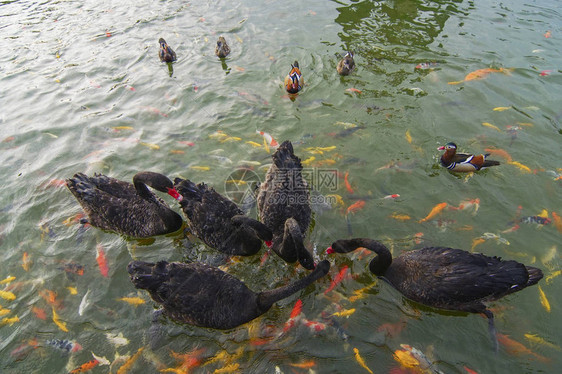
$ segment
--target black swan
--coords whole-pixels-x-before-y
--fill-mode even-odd
[[[101,174],[95,174],[92,178],[82,173],[78,173],[66,181],[66,185],[79,202],[88,217],[83,223],[87,222],[96,227],[136,238],[141,238],[170,233],[177,231],[182,227],[183,219],[179,214],[173,211],[158,197],[153,194],[147,187],[148,186],[162,192],[168,192],[173,189],[172,181],[162,174],[146,171],[137,173],[133,178],[133,184],[115,179]]]
[[[498,257],[490,257],[482,254],[472,253],[463,250],[444,247],[428,247],[403,253],[393,260],[390,251],[381,243],[372,239],[357,238],[337,241],[326,251],[330,253],[347,253],[361,247],[371,250],[378,255],[369,263],[370,272],[381,277],[409,299],[428,306],[442,309],[485,314],[489,320],[489,328],[497,350],[492,312],[485,307],[484,302],[495,300],[537,283],[544,276],[540,269],[528,266],[512,260],[502,260]]]
[[[232,255],[254,255],[262,248],[262,241],[272,241],[272,231],[262,223],[244,215],[243,211],[232,201],[217,192],[203,183],[196,185],[187,179],[175,178],[174,183],[175,189],[179,194],[178,200],[185,215],[188,219],[188,225],[193,233],[206,244],[224,253]]]
[[[243,282],[231,275],[217,268],[201,263],[185,263],[161,261],[155,264],[139,261],[133,261],[128,264],[128,272],[135,287],[147,290],[150,294],[153,300],[162,305],[161,313],[177,321],[204,327],[219,329],[231,329],[252,320],[268,311],[274,303],[291,295],[306,287],[329,272],[330,265],[328,261],[324,260],[318,264],[315,270],[306,276],[287,285],[278,288],[257,293],[250,290]]]
[[[309,198],[309,189],[307,183],[302,176],[302,167],[301,160],[294,154],[292,145],[290,141],[284,141],[272,156],[273,162],[266,175],[265,180],[260,186],[257,201],[259,219],[273,231],[272,249],[284,260],[289,263],[299,261],[302,266],[310,270],[314,268],[314,262],[312,256],[304,246],[303,238],[311,222],[311,210]]]

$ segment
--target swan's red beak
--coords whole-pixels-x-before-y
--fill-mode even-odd
[[[269,248],[273,247],[272,246],[272,241],[265,241],[266,246]]]
[[[175,188],[168,188],[168,194],[178,201],[182,201],[183,198]]]
[[[335,253],[335,251],[331,246],[327,248],[326,251],[327,254],[331,254]]]

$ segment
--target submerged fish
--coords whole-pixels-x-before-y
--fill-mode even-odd
[[[420,223],[426,222],[427,221],[435,217],[436,215],[441,213],[445,208],[448,205],[445,201],[434,206],[428,215],[424,218],[418,221]]]
[[[486,78],[490,73],[503,73],[510,76],[510,72],[514,70],[513,68],[502,68],[498,69],[488,68],[483,69],[479,69],[468,74],[465,77],[462,81],[448,82],[448,84],[454,85],[473,80],[478,80]]]

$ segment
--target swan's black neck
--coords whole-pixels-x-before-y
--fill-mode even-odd
[[[383,276],[392,263],[392,255],[385,245],[375,240],[364,238],[353,238],[355,239],[339,240],[333,243],[332,246],[333,251],[340,253],[347,253],[361,247],[368,249],[376,253],[377,255],[369,264],[370,271],[377,276]]]
[[[328,260],[324,260],[318,264],[314,270],[305,277],[285,286],[280,287],[273,290],[266,291],[259,293],[257,301],[260,309],[266,311],[276,302],[285,298],[299,291],[327,274],[330,268],[330,264]]]
[[[147,186],[149,186],[161,192],[167,193],[169,188],[173,188],[173,184],[169,178],[163,175],[158,173],[145,171],[137,173],[133,178],[133,183],[139,195],[144,198],[151,198],[152,194]]]

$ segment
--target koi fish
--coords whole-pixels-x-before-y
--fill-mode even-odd
[[[232,136],[228,136],[220,140],[221,143],[230,142],[240,141],[243,140],[239,137]]]
[[[69,286],[69,287],[66,288],[69,290],[69,291],[71,295],[76,295],[77,293],[77,289],[74,287]]]
[[[552,218],[555,226],[560,233],[562,233],[562,218],[556,212],[552,211]]]
[[[471,251],[474,251],[474,249],[476,246],[481,244],[485,242],[486,240],[484,238],[480,237],[476,238],[475,238],[472,240]]]
[[[90,291],[89,289],[83,297],[79,306],[78,313],[81,317],[82,316],[86,308],[90,305],[90,301],[88,298]]]
[[[482,124],[483,126],[491,128],[499,132],[501,132],[501,129],[500,129],[496,126],[490,123],[486,122],[482,122]]]
[[[13,292],[9,291],[0,290],[0,297],[6,300],[11,301],[12,301],[16,299],[16,295]]]
[[[493,108],[493,111],[498,111],[500,112],[511,109],[512,107],[510,106],[508,107],[497,107]]]
[[[548,285],[552,283],[552,279],[561,275],[562,275],[562,270],[558,270],[545,277],[545,283]]]
[[[299,363],[289,363],[289,365],[297,368],[306,369],[310,369],[316,366],[316,362],[313,360],[308,360],[310,361],[306,361]]]
[[[53,321],[59,328],[60,329],[65,332],[69,332],[68,328],[66,326],[66,322],[62,322],[59,318],[58,314],[56,312],[54,307],[52,307],[52,319]]]
[[[108,277],[108,271],[109,271],[106,258],[105,253],[101,244],[98,244],[96,248],[97,249],[96,260],[97,261],[100,272],[104,277]]]
[[[181,150],[173,149],[169,151],[171,152],[169,153],[174,154],[185,154],[185,151]]]
[[[327,327],[327,325],[323,323],[318,321],[314,321],[308,320],[305,318],[303,318],[303,324],[307,327],[313,332],[319,332],[325,330]]]
[[[194,170],[203,171],[209,171],[211,168],[207,166],[190,166],[189,168]]]
[[[153,150],[159,150],[160,148],[160,146],[156,144],[153,143],[139,142],[139,144],[147,147]]]
[[[351,185],[348,180],[349,173],[348,170],[345,174],[344,179],[346,188],[349,193],[352,194],[354,193],[354,191],[351,186]]]
[[[528,166],[524,165],[519,162],[515,161],[509,161],[507,163],[515,166],[521,170],[527,173],[531,173],[532,171]]]
[[[69,374],[73,374],[82,373],[90,370],[97,366],[99,363],[99,361],[95,359],[93,359],[70,371]]]
[[[410,133],[410,130],[407,130],[405,134],[405,137],[408,143],[411,144],[413,140]]]
[[[247,141],[244,143],[248,144],[252,145],[252,146],[257,148],[261,148],[262,145],[256,142],[252,141]]]
[[[290,317],[283,327],[283,332],[285,332],[295,326],[297,318],[301,315],[302,311],[302,300],[298,299],[295,304],[291,312]]]
[[[551,221],[551,219],[547,217],[543,217],[536,215],[538,216],[528,216],[520,218],[518,222],[523,223],[529,223],[527,224],[535,223],[538,225],[548,225]]]
[[[551,31],[548,31],[544,34],[542,35],[546,38],[551,38],[552,36]]]
[[[346,122],[338,121],[333,124],[335,125],[342,126],[347,129],[357,127],[357,124]]]
[[[74,341],[64,339],[51,339],[53,340],[48,340],[47,339],[46,344],[60,350],[68,352],[77,352],[81,350],[82,350],[82,346],[78,343]]]
[[[510,245],[509,241],[508,241],[497,234],[488,232],[482,234],[481,238],[487,240],[495,240],[500,243],[507,244],[505,245]]]
[[[358,200],[347,208],[346,213],[347,214],[351,213],[355,213],[360,210],[365,206],[366,202],[363,200]]]
[[[355,354],[355,358],[358,363],[371,374],[374,374],[372,370],[366,365],[365,361],[360,354],[358,349],[354,347],[353,350]]]
[[[20,320],[17,315],[11,318],[5,317],[1,320],[0,321],[0,326],[8,325],[11,326],[15,323],[20,321]]]
[[[260,131],[256,130],[256,133],[262,136],[269,146],[275,148],[279,146],[279,144],[269,133],[262,131]]]
[[[375,281],[367,286],[357,290],[353,291],[353,295],[349,297],[348,301],[353,302],[362,298],[366,297],[365,293],[370,289],[378,283]]]
[[[560,351],[562,351],[562,348],[559,346],[550,342],[549,342],[535,334],[524,334],[525,338],[531,342],[532,344],[541,345]]]
[[[105,334],[108,340],[116,347],[124,346],[129,344],[129,340],[128,339],[124,337],[122,332],[119,332],[119,334],[113,334],[108,332]]]
[[[463,366],[463,367],[468,374],[479,374],[476,371],[471,369],[466,366]]]
[[[532,351],[521,343],[516,341],[512,339],[508,336],[500,333],[495,333],[499,343],[505,346],[507,352],[514,355],[526,354],[534,357],[538,360],[543,362],[547,362],[551,361],[551,360]]]
[[[5,308],[4,308],[0,306],[0,316],[4,316],[12,312],[10,311],[12,310]]]
[[[17,278],[14,276],[7,276],[5,279],[0,281],[0,285],[2,285],[10,283]]]
[[[23,268],[26,272],[29,271],[30,267],[32,263],[30,255],[29,256],[28,252],[24,252],[22,258],[22,266]]]
[[[458,207],[450,206],[449,209],[452,210],[464,210],[473,209],[473,211],[472,215],[476,214],[479,208],[480,202],[479,198],[475,198],[475,199],[466,200],[461,202]]]
[[[200,365],[201,361],[198,356],[205,350],[200,349],[182,354],[177,353],[171,350],[171,354],[173,358],[181,363],[175,368],[169,368],[160,370],[160,372],[173,372],[179,374],[188,373],[190,369]]]
[[[434,206],[428,215],[424,218],[418,221],[420,223],[426,222],[442,212],[448,204],[445,201]]]
[[[238,372],[240,367],[240,364],[238,363],[233,363],[223,366],[222,368],[216,369],[214,370],[213,374],[218,374],[227,373]]]
[[[394,212],[388,217],[401,221],[409,220],[412,218],[408,215],[404,214],[400,214],[396,212]]]
[[[315,154],[323,154],[323,152],[329,152],[337,148],[335,147],[337,146],[330,146],[328,147],[308,147],[304,149],[307,152]]]
[[[541,285],[538,285],[538,289],[540,298],[541,305],[545,308],[546,311],[550,313],[551,311],[551,307],[546,295],[540,286]]]
[[[57,309],[61,307],[61,303],[60,301],[56,299],[57,293],[51,290],[47,289],[44,289],[39,291],[39,295],[50,305],[57,308]]]
[[[424,70],[433,69],[439,66],[439,63],[435,62],[423,62],[425,63],[421,63],[415,66],[415,70],[416,69]]]
[[[506,151],[502,149],[492,148],[485,148],[485,151],[491,154],[491,155],[504,158],[508,163],[512,161],[512,158],[510,154]]]
[[[331,285],[324,291],[324,294],[326,294],[333,290],[338,284],[342,282],[345,277],[346,273],[347,273],[348,267],[347,265],[344,265],[332,281]]]
[[[23,357],[29,353],[29,351],[38,347],[38,342],[36,338],[35,338],[28,340],[23,343],[10,352],[10,355],[18,360],[22,359]]]
[[[553,265],[550,263],[558,256],[557,249],[557,245],[552,245],[546,254],[540,258],[541,262],[550,270],[553,270]]]
[[[33,306],[31,310],[37,318],[42,320],[46,320],[46,313],[44,309],[34,306]]]
[[[465,77],[462,81],[448,82],[448,84],[452,85],[456,85],[465,82],[473,80],[478,80],[486,78],[490,73],[503,73],[510,76],[510,72],[513,71],[513,68],[502,68],[498,69],[488,68],[483,69],[479,69],[468,74]]]
[[[302,165],[307,166],[313,162],[316,158],[313,156],[312,156],[307,159],[301,162]]]
[[[144,347],[140,347],[136,353],[132,356],[118,369],[117,374],[126,374],[131,368],[135,362],[140,356],[142,353],[144,349]]]
[[[362,93],[362,91],[358,89],[354,88],[348,88],[344,91],[351,92],[352,92],[360,94]]]
[[[122,301],[126,302],[131,305],[135,306],[135,307],[143,304],[147,302],[143,299],[139,297],[123,297],[116,300],[121,301]]]
[[[181,140],[183,141],[178,141],[178,143],[183,145],[190,146],[195,146],[195,143],[190,141],[185,141]]]
[[[158,109],[154,107],[150,107],[142,106],[140,108],[151,112],[164,117],[168,117],[168,115],[167,114],[162,112]]]
[[[347,318],[348,317],[355,313],[356,309],[354,308],[350,308],[352,309],[345,309],[339,312],[336,312],[332,314],[332,316],[345,317]]]

